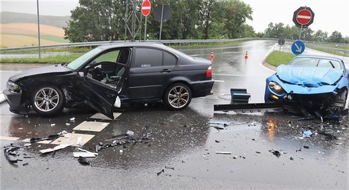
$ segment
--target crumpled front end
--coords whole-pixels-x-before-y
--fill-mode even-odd
[[[316,85],[308,84],[310,85],[295,84],[287,83],[286,81],[282,81],[277,75],[273,75],[267,79],[267,83],[265,93],[265,102],[286,103],[295,106],[301,110],[306,110],[307,112],[318,113],[324,115],[335,114],[345,109],[346,101],[348,93],[348,80],[340,80],[335,84],[327,85],[329,84]],[[316,84],[320,84],[318,81]]]

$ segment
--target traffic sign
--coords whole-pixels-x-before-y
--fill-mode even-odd
[[[302,41],[298,40],[296,41],[292,44],[291,49],[293,53],[293,54],[298,55],[303,53],[305,49],[305,45]]]
[[[144,0],[146,1],[143,1],[141,10],[143,15],[143,16],[147,17],[150,13],[151,9],[151,4],[149,0]]]
[[[299,7],[294,13],[293,17],[293,21],[296,25],[298,27],[303,27],[305,28],[312,24],[314,19],[315,14],[314,13],[311,9],[310,7]]]
[[[285,44],[285,39],[281,38],[278,40],[278,44],[281,46]]]

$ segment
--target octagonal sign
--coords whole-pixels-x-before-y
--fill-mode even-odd
[[[293,17],[293,21],[296,25],[298,27],[302,27],[306,28],[307,27],[311,24],[313,23],[314,18],[315,14],[314,13],[311,9],[310,7],[299,7],[294,13]]]

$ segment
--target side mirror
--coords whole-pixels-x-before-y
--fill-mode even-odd
[[[81,71],[79,72],[78,73],[81,78],[83,78],[85,75],[85,73]]]

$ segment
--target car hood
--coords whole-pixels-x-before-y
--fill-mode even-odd
[[[33,76],[38,75],[47,74],[60,73],[64,73],[71,72],[72,70],[66,67],[59,64],[55,65],[53,65],[36,68],[30,69],[16,74],[12,76],[11,76],[9,80],[15,82],[24,78]]]
[[[342,77],[343,73],[343,71],[338,69],[329,68],[313,67],[305,67],[286,65],[281,65],[276,69],[276,74],[280,80],[291,84],[310,87],[317,87],[325,85],[332,85],[336,83]]]

